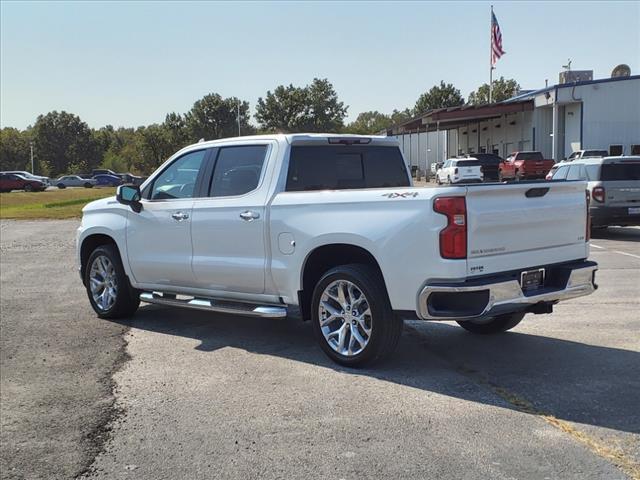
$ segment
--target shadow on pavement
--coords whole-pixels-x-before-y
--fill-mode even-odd
[[[625,241],[640,242],[640,228],[628,227],[609,227],[605,229],[596,229],[592,231],[591,239],[601,239]]]
[[[535,407],[564,420],[629,432],[640,433],[640,415],[637,408],[640,395],[640,352],[584,344],[565,340],[515,332],[492,336],[476,336],[450,324],[412,321],[401,337],[399,348],[389,361],[368,369],[354,370],[338,366],[327,358],[316,344],[309,322],[291,318],[276,320],[218,315],[204,312],[167,308],[149,305],[140,309],[134,318],[123,322],[133,328],[194,339],[201,343],[195,348],[204,355],[221,348],[232,347],[263,355],[276,356],[350,374],[366,375],[379,379],[458,398],[506,408],[514,408],[491,393],[473,375],[464,377],[466,371],[478,372],[487,383],[505,388],[532,403]]]

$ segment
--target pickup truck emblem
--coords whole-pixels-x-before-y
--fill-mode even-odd
[[[395,192],[391,192],[393,193],[387,193],[382,195],[382,196],[387,197],[391,199],[396,198],[406,198],[411,197],[415,198],[419,195],[418,192],[405,192],[401,193]]]

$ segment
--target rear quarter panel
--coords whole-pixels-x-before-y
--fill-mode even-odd
[[[269,211],[270,218],[271,272],[274,291],[279,293],[287,303],[298,304],[297,293],[302,288],[302,274],[306,258],[318,247],[333,244],[348,244],[363,248],[374,256],[381,268],[393,309],[401,310],[416,310],[418,292],[428,280],[443,278],[463,278],[466,274],[466,260],[441,260],[439,252],[439,232],[446,224],[445,217],[433,211],[432,202],[436,195],[464,195],[465,188],[452,187],[448,188],[409,188],[280,193],[274,198]],[[289,244],[295,241],[295,247],[287,251],[279,242],[282,234]]]

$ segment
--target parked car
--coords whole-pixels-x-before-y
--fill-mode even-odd
[[[116,197],[94,201],[83,208],[83,219],[77,233],[77,261],[91,306],[102,319],[133,316],[141,302],[263,317],[284,317],[290,312],[309,320],[323,352],[340,364],[358,366],[389,356],[398,342],[404,319],[454,320],[471,333],[492,334],[516,327],[526,313],[550,313],[557,302],[593,293],[596,263],[587,260],[589,253],[585,185],[579,182],[528,184],[482,184],[414,189],[397,140],[387,137],[298,134],[234,138],[199,143],[181,150],[161,166],[142,186],[118,186]]]
[[[601,158],[609,156],[608,150],[579,150],[572,153],[565,161],[570,162],[586,158]]]
[[[122,179],[122,183],[138,185],[141,185],[146,179],[146,177],[137,176],[129,173],[124,173],[122,174],[118,174],[118,176]]]
[[[47,186],[42,181],[28,178],[18,174],[1,172],[0,175],[0,192],[8,192],[14,190],[23,190],[28,192],[45,190]]]
[[[13,174],[21,175],[23,177],[30,180],[35,180],[40,182],[46,185],[46,186],[50,186],[51,184],[50,178],[45,176],[38,176],[26,171],[5,171],[0,173]]]
[[[55,185],[56,186],[61,189],[68,187],[80,187],[91,188],[97,184],[97,180],[90,178],[92,179],[83,178],[78,175],[67,175],[61,177],[54,181]]]
[[[121,175],[109,169],[93,169],[91,173],[92,177],[94,177],[98,175],[107,175],[118,176],[118,177]]]
[[[436,172],[436,182],[440,185],[444,183],[450,184],[482,182],[483,178],[481,163],[476,158],[462,159],[453,158],[447,160],[442,167]]]
[[[484,181],[499,181],[499,171],[500,163],[504,161],[500,156],[490,153],[476,153],[467,155],[466,158],[473,159],[477,159],[480,163],[482,170]]]
[[[499,171],[499,181],[515,179],[517,181],[523,179],[544,179],[549,171],[555,163],[554,160],[544,158],[541,152],[537,151],[525,151],[521,152],[513,152],[500,164]]]
[[[613,226],[640,226],[640,156],[617,156],[601,158],[587,158],[569,163],[560,164],[552,179],[553,181],[564,180],[586,180],[591,200],[589,208],[591,224],[594,228]]]
[[[99,174],[94,177],[96,181],[96,186],[117,186],[123,183],[122,179],[118,176],[105,174]]]

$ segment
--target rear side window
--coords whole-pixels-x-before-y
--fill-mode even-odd
[[[394,147],[368,146],[292,146],[291,150],[286,191],[297,191],[332,190],[365,188],[404,187],[409,186],[409,179],[404,161],[398,148]]]
[[[569,180],[580,180],[584,178],[583,171],[583,166],[578,164],[579,165],[572,165],[569,169],[566,179]]]
[[[599,177],[600,165],[595,164],[593,165],[585,165],[586,174],[589,181],[598,181]]]
[[[615,181],[636,180],[640,180],[640,162],[636,163],[608,163],[602,165],[601,174],[601,181]]]
[[[257,188],[260,178],[267,150],[267,145],[253,145],[251,146],[237,146],[220,148],[215,165],[212,179],[209,190],[209,196],[215,197],[243,195]]]

